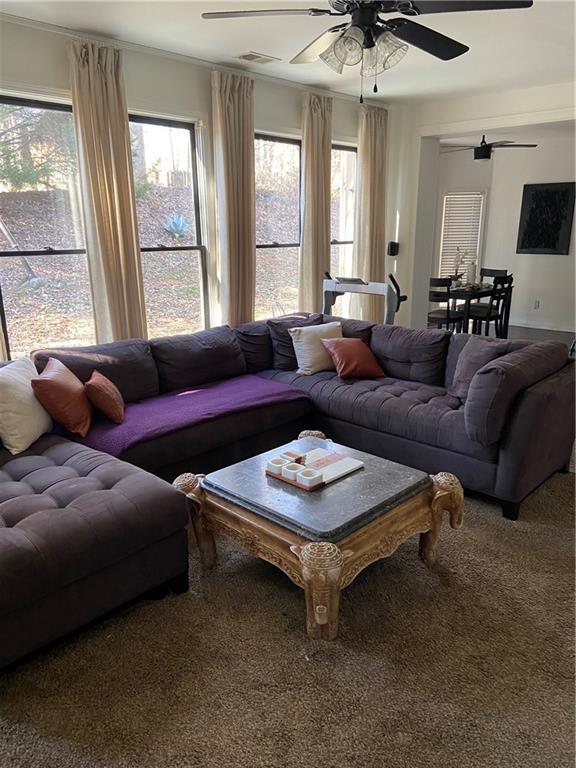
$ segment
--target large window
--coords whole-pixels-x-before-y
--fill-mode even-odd
[[[89,344],[95,342],[95,334],[78,185],[78,166],[72,115],[70,107],[1,97],[0,102],[0,328],[12,358],[28,354],[34,347]]]
[[[148,331],[150,337],[191,332],[202,328],[206,325],[207,304],[206,297],[205,250],[202,238],[196,158],[196,140],[194,126],[190,124],[131,116],[130,123],[135,192]]]
[[[480,260],[480,250],[485,196],[481,191],[472,193],[449,193],[444,196],[443,205],[442,225],[440,245],[439,276],[447,277],[463,271],[472,263],[478,264]]]
[[[299,252],[300,240],[300,141],[257,135],[255,143],[256,221],[256,285],[255,318],[263,318],[298,311]]]
[[[352,276],[352,254],[354,235],[355,202],[356,194],[356,162],[357,154],[355,148],[335,144],[332,149],[331,160],[331,267],[330,271],[332,276]]]

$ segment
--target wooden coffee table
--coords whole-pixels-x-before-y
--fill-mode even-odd
[[[192,524],[204,571],[210,571],[216,564],[215,533],[231,538],[252,554],[277,566],[297,585],[305,590],[308,634],[313,638],[332,639],[337,636],[340,593],[365,568],[376,560],[387,557],[409,537],[420,533],[419,557],[426,563],[433,562],[444,511],[448,513],[451,527],[460,527],[463,515],[463,490],[457,478],[447,472],[431,476],[423,472],[327,441],[320,432],[303,432],[297,441],[207,475],[183,474],[173,484],[188,496]],[[364,461],[364,468],[315,492],[307,492],[265,475],[266,461],[289,447],[304,451],[319,447],[331,447]]]

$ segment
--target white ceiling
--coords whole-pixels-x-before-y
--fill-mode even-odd
[[[319,61],[309,65],[291,65],[287,62],[311,40],[337,21],[326,17],[282,17],[218,20],[202,20],[200,14],[204,11],[293,7],[328,7],[326,0],[290,0],[254,2],[239,0],[196,0],[142,2],[138,0],[31,2],[27,0],[1,0],[2,12],[92,34],[149,46],[230,66],[238,66],[267,75],[356,95],[359,89],[359,68],[345,68],[346,74],[339,76]],[[497,91],[574,80],[575,0],[536,0],[531,9],[440,14],[421,17],[419,21],[470,46],[470,52],[452,62],[443,62],[412,48],[398,66],[380,78],[380,99],[395,99]],[[248,50],[275,56],[283,60],[264,65],[244,65],[236,57]]]
[[[560,121],[555,123],[539,124],[493,130],[485,133],[487,142],[507,140],[523,143],[538,143],[543,141],[550,142],[564,135],[575,136],[576,121]],[[461,145],[476,146],[480,144],[483,132],[480,131],[474,134],[459,134],[448,137],[441,137],[440,146]]]

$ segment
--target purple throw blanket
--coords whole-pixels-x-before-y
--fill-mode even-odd
[[[227,380],[172,392],[138,402],[126,405],[123,424],[115,424],[107,420],[96,421],[85,439],[74,438],[88,446],[118,457],[135,444],[222,416],[274,404],[310,398],[306,393],[288,385],[251,375],[244,375]]]

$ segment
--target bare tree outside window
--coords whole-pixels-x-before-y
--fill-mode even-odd
[[[0,288],[4,313],[3,324],[12,358],[28,354],[34,347],[89,344],[95,341],[94,325],[78,182],[78,167],[72,114],[69,107],[3,98],[0,102]]]

